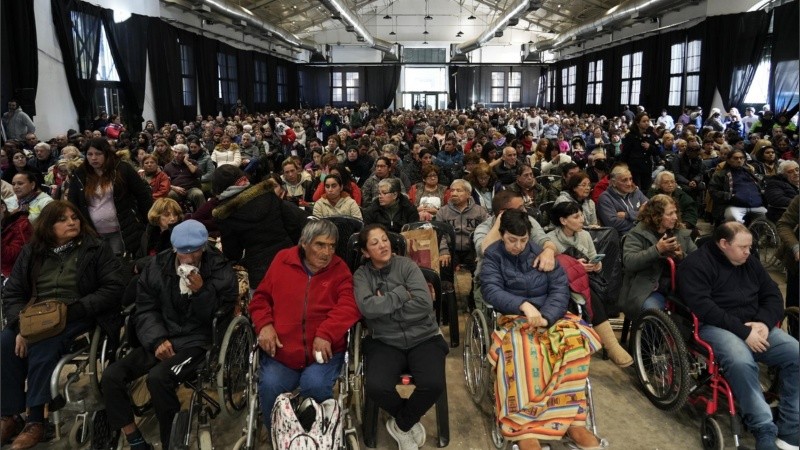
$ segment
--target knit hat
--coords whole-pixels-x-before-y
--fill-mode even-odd
[[[208,239],[208,232],[204,225],[197,221],[189,219],[179,224],[173,229],[171,235],[171,243],[176,252],[183,254],[195,252],[204,248]]]

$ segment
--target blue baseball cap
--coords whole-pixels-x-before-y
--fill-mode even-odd
[[[195,220],[186,220],[175,227],[171,234],[171,243],[176,252],[183,254],[195,252],[204,248],[208,239],[208,232],[204,225]]]

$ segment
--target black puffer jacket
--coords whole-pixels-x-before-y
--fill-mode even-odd
[[[392,214],[389,208],[381,206],[376,198],[363,212],[364,224],[378,223],[383,225],[390,231],[399,233],[403,225],[410,223],[419,221],[419,212],[405,195],[398,194],[398,198],[399,208]]]
[[[220,229],[223,251],[226,257],[235,262],[239,262],[247,269],[250,285],[255,288],[263,278],[267,269],[278,251],[295,245],[299,239],[300,233],[308,217],[303,210],[292,204],[281,200],[273,193],[274,182],[269,180],[251,186],[232,197],[221,201],[213,211],[214,220]]]
[[[115,168],[116,174],[113,188],[114,200],[126,253],[135,259],[141,256],[141,241],[147,219],[147,214],[153,203],[152,195],[149,186],[128,163],[118,162]],[[73,173],[70,179],[70,186],[68,200],[76,206],[94,228],[94,225],[89,214],[89,205],[85,191],[88,164],[84,164]]]
[[[109,246],[93,236],[84,236],[74,250],[77,260],[77,287],[80,297],[77,301],[83,306],[87,315],[95,320],[109,336],[119,336],[121,301],[125,286],[122,275],[120,262],[113,254]],[[5,320],[5,326],[18,330],[19,313],[26,306],[32,295],[33,282],[30,277],[36,266],[40,266],[42,256],[34,253],[32,246],[28,244],[23,249],[3,291],[3,313]]]
[[[227,304],[232,308],[238,294],[238,286],[235,273],[230,263],[219,251],[211,247],[206,247],[199,270],[204,284],[198,292],[191,295],[180,295],[179,278],[176,271],[176,256],[172,250],[166,250],[156,255],[154,260],[149,264],[139,278],[136,302],[136,313],[134,318],[137,337],[146,350],[153,352],[164,340],[169,339],[175,352],[188,348],[209,345],[212,340],[211,326],[215,312]]]

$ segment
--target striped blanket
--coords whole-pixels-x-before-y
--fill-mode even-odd
[[[544,332],[529,332],[525,316],[504,316],[499,319],[499,329],[493,333],[489,359],[496,369],[495,399],[496,416],[499,421],[502,434],[511,441],[533,438],[547,440],[560,440],[571,425],[585,425],[586,413],[585,381],[588,374],[590,355],[602,347],[598,335],[575,315],[568,314]]]

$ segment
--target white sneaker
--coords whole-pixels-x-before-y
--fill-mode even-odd
[[[389,433],[397,442],[399,450],[418,450],[419,448],[413,434],[413,429],[406,432],[404,432],[397,427],[396,422],[394,418],[389,418],[386,424],[386,427]]]
[[[800,450],[800,446],[793,445],[779,438],[776,438],[776,440],[775,444],[779,449],[784,450]]]
[[[423,425],[419,422],[412,427],[410,431],[412,434],[416,442],[418,447],[423,447],[426,440],[426,431]]]

